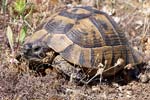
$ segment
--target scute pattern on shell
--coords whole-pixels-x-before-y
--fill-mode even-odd
[[[75,8],[71,8],[63,10],[56,15],[51,18],[44,26],[43,28],[47,31],[50,36],[49,40],[46,42],[48,42],[48,46],[58,53],[65,59],[71,63],[85,67],[90,68],[96,68],[96,70],[99,63],[103,63],[104,65],[105,60],[107,60],[107,64],[106,69],[109,67],[113,66],[119,57],[120,58],[124,59],[126,63],[124,64],[132,63],[132,64],[136,63],[133,55],[132,50],[129,46],[127,41],[123,32],[120,31],[120,29],[115,22],[110,16],[103,12],[95,9],[91,7],[73,7]],[[114,69],[119,71],[122,68],[117,68],[119,69]]]

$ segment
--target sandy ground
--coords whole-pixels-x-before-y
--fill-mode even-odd
[[[45,76],[37,75],[33,71],[28,69],[28,66],[24,63],[18,65],[16,59],[13,58],[6,34],[6,30],[8,25],[11,27],[14,35],[14,40],[17,37],[23,22],[22,19],[16,18],[17,14],[9,9],[13,6],[13,1],[8,0],[8,5],[4,14],[1,7],[0,20],[0,100],[150,100],[150,81],[144,83],[138,80],[136,81],[134,80],[129,83],[125,85],[121,85],[115,82],[107,83],[108,82],[97,83],[93,85],[78,85],[67,80],[63,77],[54,72],[51,72]],[[145,58],[150,58],[150,2],[147,0],[128,0],[124,1],[120,0],[111,0],[113,1],[108,0],[102,1],[99,3],[91,2],[86,2],[83,0],[82,4],[87,5],[92,5],[95,3],[96,7],[101,10],[106,12],[113,17],[116,22],[120,25],[120,27],[124,32],[129,41],[133,48],[145,54]],[[60,9],[67,5],[70,6],[77,5],[77,1],[72,3],[70,0],[63,0],[66,2],[59,3],[55,0],[51,0],[50,2],[45,2],[41,0],[27,0],[28,2],[32,1],[35,6],[30,18],[29,16],[26,20],[28,24],[27,31],[28,31],[27,35],[32,34],[39,24],[43,23],[47,17],[56,12]],[[143,73],[147,73],[150,80],[150,61],[148,59],[147,63],[149,63],[145,68]],[[14,44],[15,52],[19,51],[21,46],[19,43],[19,46],[15,40]],[[25,14],[30,11],[30,6],[28,6]]]

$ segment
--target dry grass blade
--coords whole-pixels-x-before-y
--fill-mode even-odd
[[[142,39],[144,39],[146,37],[146,33],[147,34],[150,27],[149,20],[147,16],[146,17],[144,20],[143,35]]]
[[[89,81],[85,83],[88,84],[95,78],[99,75],[100,75],[100,84],[102,79],[102,75],[104,71],[104,70],[106,67],[107,61],[105,61],[105,65],[104,65],[101,63],[99,63],[98,67],[100,68],[98,69],[96,74],[89,80],[87,80]]]
[[[14,51],[13,45],[14,46],[13,34],[12,30],[10,26],[9,27],[8,25],[6,34],[8,39],[8,41],[13,55]]]

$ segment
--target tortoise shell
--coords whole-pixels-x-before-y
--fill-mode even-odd
[[[61,55],[64,59],[73,64],[78,65],[82,67],[97,69],[99,63],[100,63],[104,64],[106,60],[107,61],[106,68],[107,69],[115,64],[119,58],[123,59],[125,63],[124,65],[131,64],[135,64],[139,63],[139,60],[135,56],[133,52],[131,47],[129,45],[124,33],[119,28],[116,23],[110,16],[103,12],[91,7],[74,7],[72,8],[65,9],[52,16],[48,21],[38,33],[39,35],[36,34],[35,38],[36,37],[44,37],[44,38],[48,46]],[[114,70],[117,72],[124,67],[119,67]],[[109,71],[109,75],[115,74],[114,73],[114,71]],[[46,39],[44,36],[46,35]]]

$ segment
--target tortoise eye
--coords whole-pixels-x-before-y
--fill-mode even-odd
[[[39,46],[36,47],[32,49],[34,50],[32,51],[36,52],[40,52],[42,48]]]
[[[36,47],[35,46],[34,51],[38,51],[42,48],[40,47]]]

